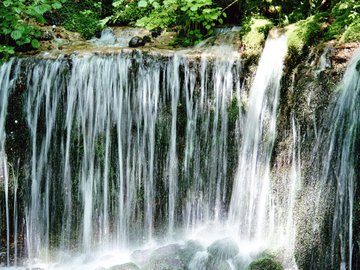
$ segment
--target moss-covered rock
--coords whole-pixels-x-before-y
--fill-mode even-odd
[[[245,48],[245,53],[248,57],[253,56],[259,56],[261,53],[268,31],[273,27],[273,23],[270,20],[266,19],[252,19],[250,23],[249,30],[243,37],[242,41],[243,41]]]
[[[252,262],[247,269],[248,270],[282,270],[284,269],[280,262],[274,257],[270,255],[265,255]]]
[[[321,21],[323,19],[319,16],[311,16],[304,20],[299,21],[294,24],[287,26],[287,39],[289,51],[294,52],[300,55],[305,46],[312,44],[320,32],[321,30]]]

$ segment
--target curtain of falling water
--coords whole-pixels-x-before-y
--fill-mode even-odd
[[[25,207],[26,245],[29,259],[41,257],[49,258],[49,250],[54,247],[63,250],[78,248],[86,252],[94,248],[127,247],[150,241],[155,236],[173,235],[180,228],[192,229],[196,226],[211,220],[218,220],[225,215],[227,202],[229,198],[228,179],[231,175],[228,165],[229,157],[227,153],[228,123],[228,111],[231,100],[240,96],[240,60],[229,47],[229,55],[220,59],[214,59],[214,54],[204,55],[197,61],[179,53],[169,59],[161,60],[138,53],[104,57],[96,56],[75,57],[68,59],[30,61],[26,59],[19,60],[18,65],[27,79],[24,83],[26,89],[24,107],[26,122],[30,133],[29,146],[24,148],[28,159],[20,170],[27,171],[28,179],[19,179],[28,200],[23,202]],[[10,70],[15,64],[9,63],[2,66],[2,83],[11,84]],[[5,137],[6,96],[3,97],[1,134]],[[8,94],[2,90],[1,95]]]
[[[360,73],[359,69],[360,51],[357,51],[347,68],[339,87],[340,94],[329,112],[329,116],[325,120],[325,124],[317,142],[316,153],[313,157],[317,157],[320,165],[319,188],[318,206],[328,202],[329,197],[334,198],[334,214],[332,224],[331,248],[329,258],[334,266],[339,250],[340,252],[340,270],[352,269],[353,243],[354,201],[355,191],[358,174],[356,167],[359,162],[359,158],[356,154],[359,148],[360,108]],[[336,249],[340,246],[340,250]]]
[[[237,229],[242,239],[246,240],[251,239],[265,241],[270,234],[269,221],[274,218],[269,215],[270,203],[271,199],[270,160],[276,134],[276,118],[280,85],[280,81],[282,76],[284,59],[287,51],[286,37],[282,35],[278,38],[269,37],[266,42],[256,73],[250,92],[249,103],[243,132],[238,169],[233,188],[229,219],[231,224],[236,224]]]
[[[5,220],[5,230],[1,227],[4,223],[0,221],[0,232],[5,231],[6,233],[6,262],[8,266],[10,263],[10,216],[9,212],[13,209],[9,209],[10,205],[9,200],[9,177],[7,159],[5,149],[5,142],[6,138],[5,129],[5,124],[7,112],[8,102],[8,97],[11,91],[18,72],[17,68],[14,72],[13,79],[11,76],[12,66],[14,62],[12,58],[8,63],[3,64],[0,68],[0,133],[0,191],[4,192],[5,202],[5,216],[0,209],[0,220]],[[14,217],[14,227],[17,228],[16,213],[12,216]],[[16,201],[14,201],[14,212],[16,208]],[[16,194],[16,185],[14,185],[14,191]],[[0,241],[0,251],[1,249],[1,239]],[[15,245],[15,252],[16,250],[16,243]]]

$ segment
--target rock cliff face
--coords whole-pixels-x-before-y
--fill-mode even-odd
[[[330,43],[310,49],[297,62],[289,57],[286,65],[287,69],[283,80],[281,102],[278,119],[278,142],[275,148],[273,172],[275,181],[291,170],[289,162],[292,158],[291,133],[292,121],[295,121],[298,134],[297,157],[300,168],[299,173],[298,193],[296,199],[294,214],[296,222],[296,233],[295,256],[299,269],[339,269],[340,251],[337,245],[335,252],[331,250],[331,245],[335,241],[332,236],[335,201],[336,185],[330,187],[330,192],[325,196],[319,184],[321,173],[318,166],[324,160],[318,160],[318,156],[326,156],[319,150],[318,145],[327,140],[330,124],[326,121],[333,110],[334,104],[339,93],[337,88],[343,76],[347,65],[359,47],[360,43],[352,43],[337,45]],[[355,207],[354,220],[354,240],[353,265],[354,269],[359,266],[358,227],[358,211]],[[279,180],[279,185],[276,190],[286,190],[287,185]],[[354,205],[358,204],[360,196],[356,195]],[[353,153],[355,157],[358,153]]]

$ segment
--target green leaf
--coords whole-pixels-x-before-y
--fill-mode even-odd
[[[14,30],[16,31],[12,31],[10,36],[15,40],[17,40],[21,38],[22,36],[22,32],[18,30]]]
[[[3,5],[6,7],[8,7],[13,4],[13,2],[9,0],[5,1],[4,0]]]
[[[56,9],[60,9],[62,6],[63,5],[59,2],[56,2],[52,4],[52,8]]]
[[[138,3],[138,7],[143,8],[147,7],[148,5],[147,1],[145,0],[140,0]]]
[[[154,2],[153,4],[152,2],[152,5],[155,9],[160,8],[160,4],[158,2]]]
[[[40,47],[40,43],[37,39],[33,39],[31,42],[32,47],[37,49],[38,48]]]
[[[14,7],[13,9],[16,13],[20,14],[22,11],[22,9],[18,7]]]

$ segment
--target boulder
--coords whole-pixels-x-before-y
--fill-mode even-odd
[[[202,251],[196,253],[191,261],[188,266],[188,269],[191,270],[208,270],[208,261],[209,257],[207,252],[206,251]]]
[[[215,260],[212,258],[210,256],[207,265],[207,270],[232,270],[231,266],[230,265],[227,261],[223,261]]]
[[[152,252],[152,250],[148,249],[144,250],[136,250],[132,253],[130,257],[132,261],[133,261],[137,264],[141,266],[145,264],[149,259]]]
[[[147,35],[146,34],[143,38],[144,43],[148,43],[151,42],[151,37]]]
[[[182,260],[185,263],[183,264],[189,265],[196,253],[204,250],[203,246],[197,241],[190,240],[185,243],[185,245],[181,248],[180,252]]]
[[[145,43],[143,39],[144,38],[138,37],[140,36],[136,36],[132,38],[131,39],[129,43],[129,47],[140,47],[145,45]]]
[[[140,270],[140,269],[136,264],[132,263],[125,263],[127,264],[116,265],[109,268],[108,270]]]
[[[172,244],[160,248],[153,251],[149,259],[143,268],[145,270],[185,270],[186,266],[182,260],[181,255],[181,246],[177,244]]]
[[[265,255],[252,262],[247,269],[250,270],[282,270],[284,269],[280,262],[276,260],[277,259],[273,256],[269,255]]]
[[[229,260],[230,264],[234,267],[232,268],[236,270],[241,270],[246,269],[249,264],[251,260],[250,258],[245,258],[239,255],[237,255]]]
[[[207,249],[208,252],[211,258],[216,261],[225,261],[234,257],[238,254],[239,250],[239,249],[236,243],[230,238],[223,238],[225,239],[218,240],[212,243]]]
[[[159,36],[160,36],[163,31],[164,30],[159,27],[158,27],[152,30],[151,31],[151,36],[154,38],[158,37]]]

